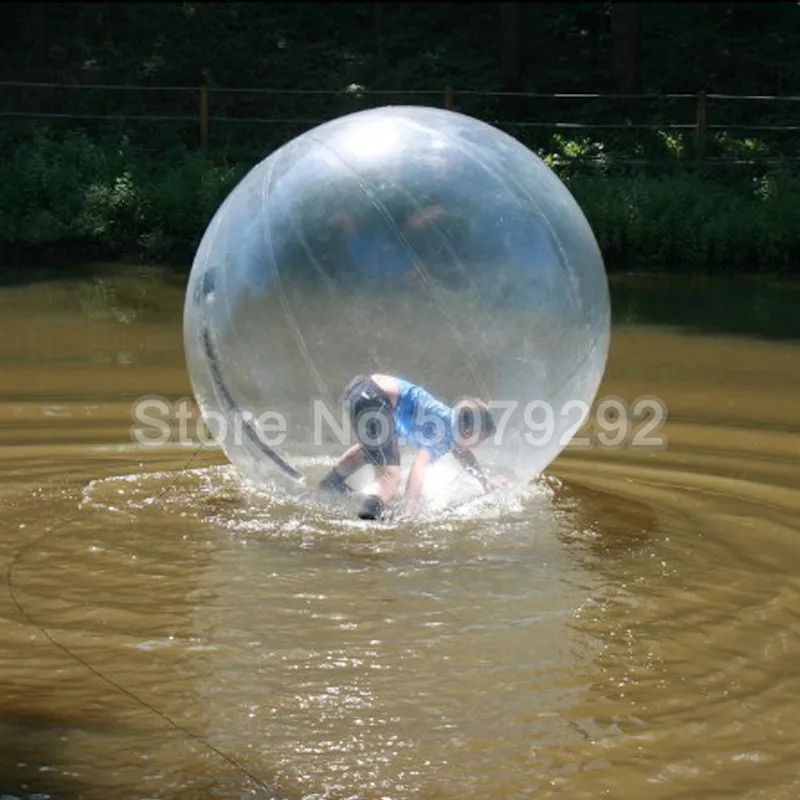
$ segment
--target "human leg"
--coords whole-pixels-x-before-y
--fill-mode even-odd
[[[351,489],[346,483],[347,478],[365,465],[367,458],[365,449],[360,441],[347,449],[334,466],[319,483],[318,487],[323,490],[346,495]],[[359,375],[352,379],[344,389],[343,405],[350,417],[352,423],[357,402],[361,394],[369,383],[369,378]]]
[[[357,437],[363,446],[366,463],[372,464],[375,471],[374,480],[365,491],[366,496],[358,515],[361,519],[378,519],[382,517],[384,506],[396,493],[400,482],[400,466],[399,449],[393,407],[390,397],[373,381],[369,379],[357,388],[357,395],[354,399],[351,418]]]
[[[366,496],[359,512],[360,519],[380,519],[383,515],[384,505],[396,494],[400,481],[400,469],[399,465],[376,466],[376,478],[365,492]]]
[[[377,519],[382,516],[384,504],[394,496],[398,488],[400,479],[399,452],[392,402],[388,395],[369,377],[359,375],[349,383],[345,391],[344,402],[358,441],[347,450],[332,469],[319,484],[321,489],[341,493],[350,491],[345,480],[364,465],[369,464],[375,468],[375,478],[365,492],[366,496],[358,517],[365,519]]]
[[[335,465],[319,483],[319,488],[324,490],[342,494],[346,493],[350,490],[346,483],[347,478],[365,465],[367,460],[364,448],[361,443],[356,443],[349,448],[340,458]]]
[[[384,503],[392,499],[395,495],[399,487],[401,474],[399,465],[386,465],[384,466],[376,466],[375,471],[375,480],[365,489],[365,494],[377,496]]]

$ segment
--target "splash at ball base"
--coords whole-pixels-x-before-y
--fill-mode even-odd
[[[338,118],[294,138],[252,169],[223,202],[205,232],[192,267],[185,300],[184,333],[188,365],[197,403],[234,467],[250,482],[310,486],[354,438],[341,404],[344,388],[355,375],[390,374],[423,386],[450,406],[466,395],[481,398],[491,407],[497,430],[475,452],[480,460],[526,480],[542,472],[567,444],[588,413],[604,371],[610,336],[610,311],[607,280],[601,254],[587,220],[564,184],[537,156],[511,136],[479,120],[441,109],[399,106],[374,109]],[[446,455],[429,471],[427,496],[445,493],[453,482],[440,476],[459,472]]]

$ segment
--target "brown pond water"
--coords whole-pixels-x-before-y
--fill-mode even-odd
[[[181,339],[182,284],[155,271],[129,271],[127,276],[21,283],[0,288],[0,571],[8,583],[0,596],[0,796],[18,798],[475,798],[797,798],[800,794],[800,337],[797,288],[670,281],[618,281],[614,291],[617,319],[602,396],[662,398],[668,409],[666,448],[569,449],[524,502],[490,513],[442,519],[424,525],[366,529],[283,502],[248,496],[217,451],[194,452],[186,447],[140,448],[130,442],[131,403],[141,395],[189,396]]]

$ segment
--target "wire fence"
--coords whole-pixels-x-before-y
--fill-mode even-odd
[[[682,153],[711,162],[739,163],[800,161],[796,132],[800,131],[800,95],[737,95],[700,92],[638,95],[585,93],[494,92],[456,89],[452,85],[433,90],[370,90],[353,85],[341,90],[222,87],[205,84],[194,86],[167,86],[0,81],[0,119],[9,124],[40,121],[100,127],[114,125],[129,128],[145,125],[165,136],[165,125],[184,142],[205,149],[219,146],[264,144],[268,147],[339,115],[380,105],[399,104],[430,105],[456,110],[484,119],[540,148],[555,135],[625,140],[629,153],[626,163],[643,163],[651,160],[640,145],[648,139],[671,134],[682,138]],[[732,137],[746,144],[724,154],[709,152],[721,137]],[[586,161],[602,159],[601,153],[563,153],[565,160]]]

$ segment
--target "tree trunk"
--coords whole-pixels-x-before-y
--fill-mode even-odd
[[[612,78],[614,91],[621,94],[639,94],[642,90],[642,65],[641,9],[639,3],[611,2],[612,53]]]
[[[387,62],[386,57],[385,18],[386,9],[383,3],[375,2],[372,4],[372,22],[374,42],[371,75],[369,83],[371,88],[381,87],[385,78]]]
[[[382,55],[384,43],[384,12],[383,3],[377,2],[372,3],[373,19],[373,30],[378,50]]]
[[[500,6],[502,28],[501,43],[503,90],[507,92],[519,92],[521,88],[522,60],[521,53],[521,11],[519,2],[502,2]],[[517,120],[520,116],[521,103],[519,97],[503,97],[502,108],[502,117],[508,120]]]

